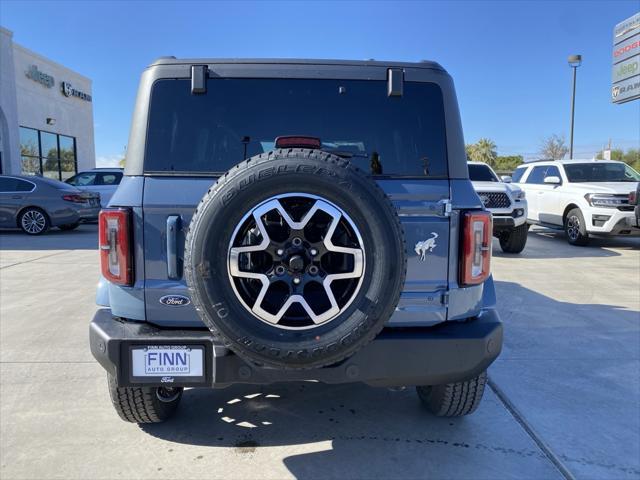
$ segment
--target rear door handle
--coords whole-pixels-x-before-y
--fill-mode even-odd
[[[21,199],[24,197],[20,195],[15,195],[10,198],[15,199]]]
[[[180,228],[180,217],[175,215],[167,217],[166,226],[166,238],[167,260],[167,275],[169,279],[178,279],[180,278],[178,266],[177,243],[177,233]]]

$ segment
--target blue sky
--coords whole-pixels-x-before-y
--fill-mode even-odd
[[[138,79],[143,68],[158,56],[199,57],[288,57],[419,61],[423,58],[438,61],[454,76],[467,144],[485,136],[495,140],[500,154],[521,154],[528,158],[535,157],[543,138],[553,133],[569,135],[571,72],[566,60],[569,53],[583,54],[583,64],[578,71],[574,156],[590,157],[611,138],[615,147],[640,147],[640,100],[619,106],[610,103],[610,54],[613,25],[640,10],[640,1],[632,1],[436,2],[185,2],[79,2],[36,2],[4,0],[0,6],[0,24],[13,31],[15,41],[93,79],[96,155],[101,164],[120,157],[126,144]]]

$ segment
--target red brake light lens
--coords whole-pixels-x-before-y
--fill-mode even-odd
[[[630,205],[636,205],[638,201],[637,192],[638,191],[633,191],[629,193],[629,197],[628,202]]]
[[[99,218],[99,244],[102,275],[111,282],[121,285],[132,285],[133,279],[132,258],[130,240],[130,211],[127,209],[106,209],[100,211]]]
[[[89,200],[81,195],[77,194],[67,194],[62,196],[63,200],[75,203],[87,203]]]
[[[480,211],[466,212],[463,217],[462,228],[462,241],[460,275],[460,284],[465,285],[476,285],[485,281],[488,277],[490,273],[490,265],[492,242],[492,218],[490,212]]]
[[[321,142],[320,138],[307,136],[278,136],[275,141],[275,148],[300,148],[321,149]]]

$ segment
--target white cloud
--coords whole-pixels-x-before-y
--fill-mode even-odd
[[[98,156],[96,160],[96,167],[120,167],[119,161],[123,159],[123,154],[112,154],[110,155],[102,156]]]

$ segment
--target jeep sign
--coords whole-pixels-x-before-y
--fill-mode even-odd
[[[614,65],[613,69],[612,78],[612,83],[616,83],[636,75],[640,75],[640,56],[636,56],[629,59]]]
[[[613,103],[623,103],[640,98],[640,12],[633,16],[619,23],[614,29],[612,55],[612,78],[611,97]]]

